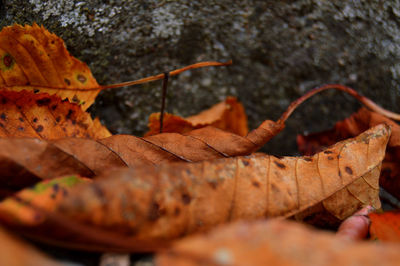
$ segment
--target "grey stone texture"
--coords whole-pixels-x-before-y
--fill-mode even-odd
[[[15,23],[28,24],[37,22],[64,39],[70,52],[75,56],[88,64],[100,84],[107,84],[136,79],[160,73],[200,61],[209,60],[225,61],[232,59],[234,64],[228,67],[203,69],[187,72],[171,79],[167,99],[167,111],[184,116],[193,114],[223,99],[228,95],[235,95],[243,102],[249,117],[250,127],[254,128],[266,119],[277,119],[292,101],[312,88],[327,83],[342,83],[353,87],[386,108],[399,113],[400,89],[400,1],[352,0],[324,1],[320,0],[276,1],[237,0],[203,1],[180,0],[172,1],[137,0],[133,1],[111,0],[106,1],[94,0],[0,0],[0,27]],[[102,92],[94,106],[90,109],[93,114],[100,117],[107,127],[114,133],[142,134],[146,129],[148,115],[159,110],[161,82],[154,82],[145,85]],[[306,102],[288,119],[286,130],[264,147],[264,151],[276,154],[296,154],[295,134],[328,129],[338,120],[348,116],[360,106],[356,101],[342,93],[327,92]]]

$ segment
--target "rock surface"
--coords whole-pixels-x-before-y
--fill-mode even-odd
[[[71,53],[88,64],[100,84],[107,84],[131,80],[159,73],[203,60],[233,60],[235,64],[229,67],[195,70],[173,78],[169,85],[167,111],[181,115],[191,115],[223,99],[228,95],[236,95],[244,103],[252,129],[266,119],[277,119],[291,101],[313,87],[327,83],[343,83],[351,86],[390,110],[399,112],[400,88],[400,1],[354,0],[323,1],[319,0],[278,1],[234,1],[228,0],[214,1],[166,0],[162,1],[146,0],[86,0],[0,0],[0,27],[17,23],[24,24],[38,22],[64,39]],[[147,118],[150,113],[159,110],[161,82],[156,82],[145,85],[103,92],[91,110],[95,115],[99,116],[111,131],[138,135],[146,130]],[[358,108],[358,104],[354,100],[339,93],[324,93],[301,106],[288,121],[286,130],[265,147],[265,151],[277,154],[295,154],[295,134],[326,129]]]

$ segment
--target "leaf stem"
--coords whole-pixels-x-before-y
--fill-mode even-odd
[[[169,72],[165,72],[162,86],[162,99],[160,115],[160,126],[159,133],[162,133],[163,125],[164,111],[165,107],[165,103],[167,88],[169,76]]]
[[[276,123],[284,124],[285,122],[295,109],[302,103],[314,95],[322,91],[333,89],[339,90],[345,92],[355,98],[371,110],[394,120],[400,121],[400,114],[395,113],[387,110],[381,107],[376,104],[371,100],[366,97],[361,95],[351,88],[344,85],[338,84],[327,84],[313,89],[308,92],[307,93],[291,103],[287,109],[282,115]]]
[[[225,66],[230,65],[232,64],[232,60],[228,60],[230,61],[224,62],[208,61],[196,63],[179,69],[174,70],[170,72],[169,71],[169,76],[174,76],[186,71],[199,68],[213,66]],[[125,82],[114,84],[108,85],[104,85],[100,86],[101,91],[102,90],[109,89],[122,87],[136,85],[162,79],[166,76],[165,75],[164,73],[160,74],[144,78],[132,81]],[[95,88],[98,89],[100,88]]]

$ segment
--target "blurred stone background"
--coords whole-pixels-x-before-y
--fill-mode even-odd
[[[191,115],[222,100],[228,95],[236,95],[243,103],[249,117],[250,127],[254,128],[266,119],[277,119],[292,101],[313,87],[328,83],[342,83],[353,87],[386,108],[398,112],[400,96],[400,1],[354,0],[325,1],[321,0],[278,1],[207,0],[201,1],[179,0],[174,1],[134,0],[86,0],[0,0],[0,27],[15,23],[26,24],[37,22],[64,39],[71,54],[88,64],[100,84],[108,84],[141,78],[204,60],[234,61],[231,67],[202,69],[184,73],[170,80],[166,111],[185,116]],[[144,85],[102,92],[90,111],[101,119],[112,132],[140,135],[145,131],[149,114],[159,110],[161,82],[155,82]],[[341,93],[327,92],[308,101],[297,110],[289,120],[285,131],[264,147],[264,151],[276,154],[296,154],[295,135],[299,133],[328,129],[338,120],[348,116],[359,107],[355,100]]]

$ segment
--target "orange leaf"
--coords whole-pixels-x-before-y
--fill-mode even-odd
[[[221,102],[202,112],[196,115],[185,118],[186,119],[170,114],[165,114],[163,124],[163,133],[170,132],[179,133],[183,134],[195,129],[201,128],[207,126],[212,126],[230,132],[234,133],[240,136],[244,136],[248,133],[247,118],[242,104],[234,97],[228,97],[225,101]],[[158,134],[160,129],[160,113],[153,113],[149,118],[149,131],[144,135],[147,136]]]
[[[92,120],[90,114],[83,111],[78,105],[63,101],[56,95],[51,96],[45,93],[36,94],[29,91],[20,91],[20,92],[0,90],[0,137],[31,137],[47,139],[58,139],[70,136],[77,137],[81,137],[97,139],[107,137],[111,135],[107,129],[102,125],[98,119]]]
[[[393,266],[398,265],[400,258],[400,244],[381,244],[353,241],[345,241],[331,233],[314,230],[301,224],[275,219],[265,221],[247,222],[240,222],[218,228],[207,234],[194,236],[183,239],[174,243],[172,247],[164,252],[159,253],[156,258],[156,265],[160,266],[169,265],[183,266],[208,265],[268,265],[291,266],[305,266],[312,265],[325,266],[348,265],[366,265],[373,266],[378,265]]]
[[[400,242],[400,212],[386,212],[381,214],[377,213],[370,213],[369,216],[371,223],[370,230],[371,238],[389,242]]]
[[[36,24],[23,26],[16,24],[15,25],[3,28],[0,33],[0,89],[5,89],[17,91],[26,90],[37,92],[45,92],[51,94],[57,94],[63,99],[67,98],[74,103],[80,104],[85,111],[93,102],[100,90],[92,90],[99,87],[99,86],[86,64],[71,56],[66,49],[63,40]]]
[[[0,220],[5,220],[11,223],[15,223],[27,225],[34,225],[43,222],[44,217],[33,209],[29,207],[26,203],[32,204],[48,211],[52,211],[60,201],[66,197],[72,187],[78,184],[90,181],[90,179],[83,178],[75,176],[69,176],[67,177],[62,177],[49,180],[43,181],[30,188],[27,188],[19,192],[15,195],[0,202]],[[24,204],[20,201],[26,202]]]

